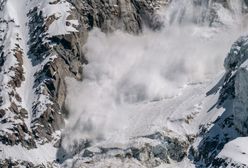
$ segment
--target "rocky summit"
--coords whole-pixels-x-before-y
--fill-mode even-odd
[[[248,167],[248,90],[248,0],[74,0],[0,0],[0,168],[103,168],[108,167],[139,168],[169,168]]]

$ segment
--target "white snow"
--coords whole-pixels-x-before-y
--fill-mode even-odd
[[[29,150],[25,148],[20,145],[17,146],[17,145],[11,147],[0,144],[0,158],[4,158],[16,160],[22,160],[31,162],[34,164],[45,164],[48,162],[53,162],[56,158],[57,148],[53,148],[52,144],[47,143],[47,144],[37,146],[37,148],[31,149]]]
[[[248,137],[239,137],[235,139],[226,144],[225,145],[221,152],[219,153],[217,157],[220,158],[228,159],[236,162],[239,163],[243,164],[248,165],[248,144],[247,146],[248,141]]]
[[[22,84],[20,88],[17,88],[17,92],[22,98],[21,106],[26,109],[29,112],[28,117],[25,122],[29,130],[31,121],[32,116],[31,111],[32,113],[32,101],[34,100],[33,95],[34,97],[34,92],[32,88],[33,86],[33,74],[34,72],[31,61],[28,57],[27,52],[28,54],[28,46],[27,44],[29,39],[27,39],[29,31],[28,26],[26,23],[28,22],[27,14],[30,9],[28,5],[28,0],[23,1],[15,0],[11,0],[7,2],[7,6],[9,7],[8,11],[10,12],[10,16],[15,22],[19,27],[18,28],[18,32],[19,36],[21,39],[20,41],[15,43],[19,44],[23,52],[23,64],[25,80]]]
[[[70,13],[73,8],[73,6],[65,0],[61,0],[57,3],[48,5],[49,2],[51,2],[51,0],[44,0],[42,1],[36,1],[41,4],[39,5],[38,5],[43,13],[44,18],[48,18],[50,16],[55,15],[56,19],[49,27],[48,31],[46,32],[50,35],[48,36],[53,36],[60,35],[69,34],[72,32],[77,32],[77,31],[72,25],[73,24],[77,26],[78,25],[78,21],[76,20],[67,20],[67,18],[70,14]],[[72,24],[70,26],[66,26],[66,23],[67,21],[71,23]]]
[[[159,166],[155,168],[195,168],[195,165],[192,163],[186,158],[185,160],[184,158],[184,160],[180,162],[176,162],[172,161],[171,162],[170,164],[162,164]]]

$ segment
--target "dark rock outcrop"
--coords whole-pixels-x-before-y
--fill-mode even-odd
[[[190,152],[190,158],[194,160],[195,164],[199,167],[206,167],[211,166],[215,167],[222,166],[226,167],[230,164],[226,162],[225,163],[225,159],[217,158],[217,156],[227,143],[239,137],[248,136],[248,124],[247,126],[248,116],[247,106],[248,98],[248,73],[247,69],[248,65],[247,61],[248,55],[248,37],[240,37],[233,45],[227,57],[226,56],[224,67],[225,65],[226,72],[220,82],[214,87],[219,88],[219,99],[214,108],[224,108],[225,110],[216,120],[211,127],[207,126],[202,134],[202,139],[195,149],[195,147],[191,147]]]

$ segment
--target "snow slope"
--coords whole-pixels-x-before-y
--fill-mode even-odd
[[[227,143],[223,149],[218,155],[219,158],[229,159],[231,161],[237,162],[241,164],[248,165],[248,156],[247,151],[248,153],[247,141],[248,141],[247,137],[240,137],[236,139]]]

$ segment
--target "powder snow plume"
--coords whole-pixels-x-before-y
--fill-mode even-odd
[[[245,29],[240,16],[241,7],[239,1],[230,3],[231,12],[219,5],[211,7],[216,9],[221,24],[209,26],[208,17],[209,7],[209,3],[202,3],[194,6],[193,1],[174,1],[165,9],[159,11],[160,17],[164,22],[164,26],[161,30],[156,32],[144,30],[143,34],[136,36],[125,33],[121,31],[116,31],[112,33],[106,34],[97,29],[93,29],[90,33],[88,40],[84,48],[85,53],[89,63],[84,68],[84,80],[79,82],[67,79],[67,87],[68,91],[66,105],[70,113],[64,139],[65,146],[76,140],[83,139],[89,139],[96,142],[108,139],[113,135],[118,137],[118,141],[129,139],[128,130],[132,130],[133,123],[129,122],[130,115],[128,107],[134,105],[174,97],[180,94],[180,90],[188,84],[200,82],[208,78],[213,78],[216,73],[223,70],[223,61],[231,45],[240,35],[241,29]]]

